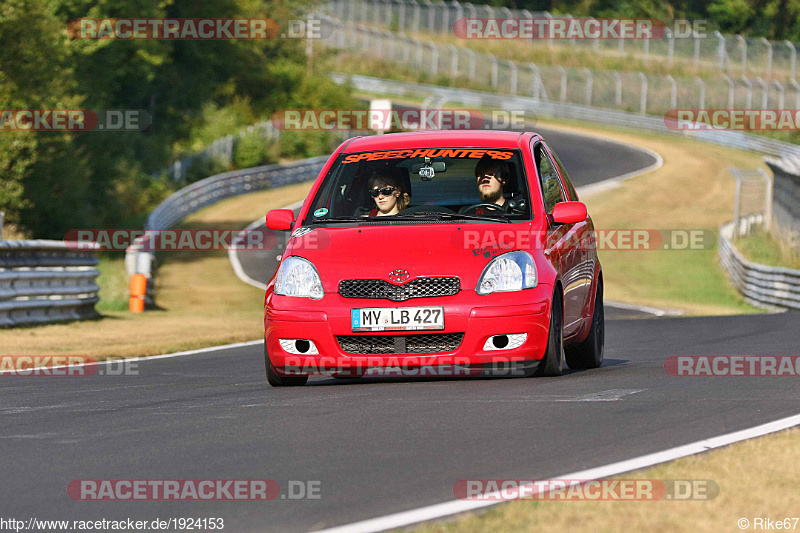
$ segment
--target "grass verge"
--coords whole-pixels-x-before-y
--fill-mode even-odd
[[[731,166],[742,168],[756,168],[763,165],[758,155],[681,138],[639,132],[580,126],[566,121],[555,124],[541,122],[541,126],[566,128],[571,131],[589,133],[604,130],[607,138],[651,149],[662,156],[664,163],[661,168],[624,183],[619,187],[583,198],[598,229],[656,229],[667,235],[670,230],[705,230],[716,236],[720,225],[731,219],[734,205],[734,181],[727,169]],[[600,250],[599,254],[603,267],[607,299],[630,303],[680,309],[690,315],[729,314],[760,312],[757,308],[747,304],[730,283],[719,263],[717,242],[713,242],[701,249],[691,250]]]
[[[712,480],[719,486],[719,494],[713,499],[702,501],[520,501],[499,505],[479,514],[471,513],[451,522],[426,524],[415,529],[415,533],[458,533],[535,531],[550,532],[579,531],[606,532],[631,531],[665,532],[688,531],[740,531],[737,522],[740,518],[748,518],[750,525],[743,530],[753,530],[756,516],[774,520],[797,516],[797,479],[800,474],[800,429],[792,429],[708,452],[618,476],[613,479]]]
[[[129,283],[124,264],[124,258],[100,254],[99,257],[100,262],[97,267],[100,273],[96,281],[100,289],[99,295],[100,299],[95,308],[99,313],[103,313],[124,311],[128,309],[129,289]]]
[[[734,244],[744,257],[750,261],[770,266],[800,269],[800,251],[792,248],[783,242],[778,240],[771,234],[762,230],[757,230],[752,233],[744,237],[737,239]]]

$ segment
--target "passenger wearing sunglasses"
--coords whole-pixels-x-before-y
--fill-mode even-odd
[[[376,172],[368,181],[368,188],[376,206],[367,216],[383,216],[396,215],[409,204],[409,195],[400,189],[399,184],[395,178],[384,173]]]

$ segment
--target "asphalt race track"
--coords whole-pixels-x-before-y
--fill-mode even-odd
[[[224,517],[226,531],[305,531],[349,523],[454,499],[453,486],[458,480],[496,478],[551,478],[758,425],[800,413],[800,384],[792,378],[681,378],[668,375],[662,364],[671,355],[798,355],[797,336],[800,314],[607,321],[606,360],[601,369],[568,373],[558,378],[477,379],[373,378],[342,380],[318,377],[297,389],[276,389],[266,386],[261,343],[184,356],[135,362],[138,375],[96,375],[89,377],[0,377],[0,449],[5,459],[0,495],[5,517],[72,520],[201,518]],[[272,479],[287,496],[289,481],[319,481],[319,499],[257,501],[75,501],[66,494],[69,482],[79,479]],[[621,161],[599,145],[605,156],[589,155],[582,165],[574,160],[595,150],[584,139],[549,137],[579,185],[590,181],[593,161]]]
[[[460,479],[515,478],[549,478],[761,424],[800,412],[800,384],[793,378],[680,378],[667,375],[662,364],[669,355],[716,354],[797,354],[796,333],[800,314],[607,321],[606,361],[601,369],[569,373],[557,378],[414,380],[366,378],[355,381],[313,377],[305,388],[275,389],[266,386],[261,344],[182,357],[139,362],[139,376],[47,377],[3,377],[0,447],[5,458],[0,496],[6,516],[70,519],[146,519],[178,517],[224,517],[227,531],[300,531],[338,525],[453,499],[452,485]],[[72,501],[65,490],[73,479],[238,479],[276,479],[285,494],[289,480],[320,480],[319,500],[254,502],[128,502]]]

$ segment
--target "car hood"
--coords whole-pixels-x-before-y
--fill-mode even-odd
[[[395,283],[398,281],[389,277],[394,270],[408,271],[408,280],[423,277],[460,277],[461,289],[474,289],[485,266],[495,256],[519,248],[516,235],[530,233],[530,222],[509,224],[498,223],[480,224],[383,224],[319,228],[298,230],[288,244],[285,254],[303,257],[312,262],[320,274],[325,292],[337,292],[340,281],[348,279],[381,279]]]

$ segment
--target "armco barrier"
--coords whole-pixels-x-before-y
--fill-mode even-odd
[[[97,316],[94,306],[99,299],[98,294],[99,288],[95,282],[99,272],[95,267],[99,263],[92,250],[71,250],[63,241],[39,240],[21,241],[0,241],[0,326],[7,327],[30,324],[83,319]]]
[[[202,208],[227,198],[269,188],[274,188],[315,178],[328,158],[326,155],[283,165],[270,165],[227,172],[206,178],[181,189],[167,198],[149,215],[145,225],[145,230],[155,230],[168,229],[180,220]]]
[[[168,229],[189,215],[207,206],[228,198],[265,189],[278,187],[315,179],[329,156],[320,156],[283,165],[270,165],[228,172],[206,178],[181,189],[167,198],[149,215],[145,225],[145,230],[163,230]],[[138,273],[144,274],[148,279],[145,303],[149,306],[153,306],[153,281],[155,266],[155,253],[148,251],[141,251],[135,244],[127,249],[125,263],[128,276]]]
[[[728,274],[732,283],[744,296],[750,303],[762,307],[800,310],[800,271],[786,268],[765,266],[747,261],[735,247],[731,241],[733,233],[733,222],[724,225],[720,228],[719,245],[719,255],[721,264]]]
[[[728,147],[749,150],[770,156],[800,160],[800,146],[740,131],[675,131],[668,128],[663,117],[600,108],[564,102],[555,102],[532,97],[511,95],[410,82],[406,82],[355,75],[335,73],[330,76],[338,84],[349,83],[355,90],[391,96],[426,98],[434,95],[441,102],[483,108],[529,112],[538,117],[563,118],[638,129],[642,129],[683,136]]]

